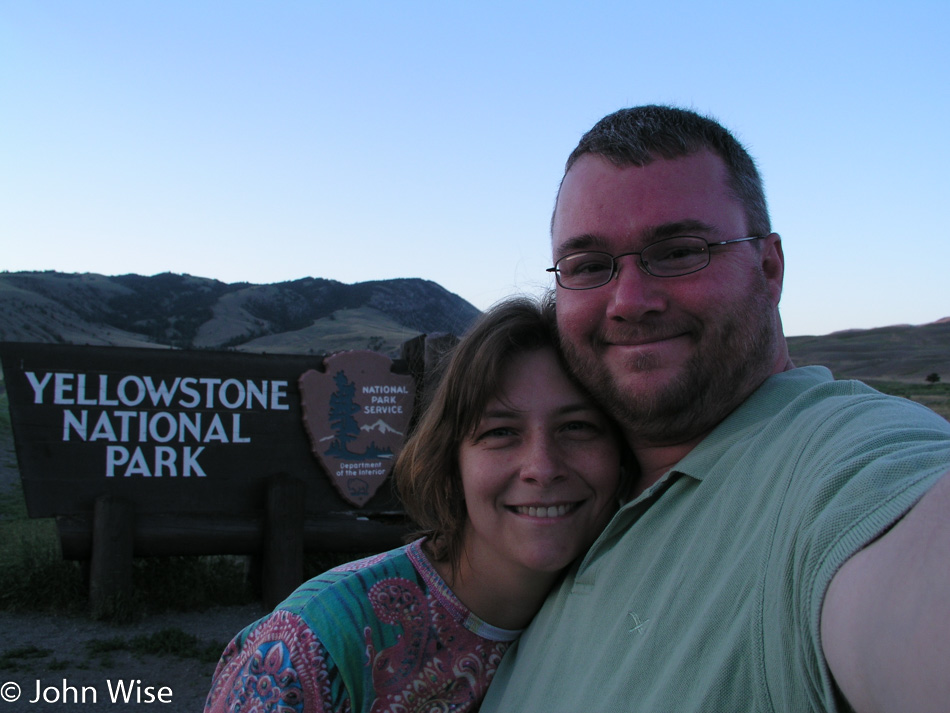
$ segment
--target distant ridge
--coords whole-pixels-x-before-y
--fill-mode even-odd
[[[167,348],[230,349],[251,352],[318,354],[350,349],[370,349],[395,356],[402,343],[420,334],[463,333],[480,312],[473,305],[435,283],[420,279],[397,279],[348,284],[321,278],[309,278],[273,284],[225,283],[213,279],[167,273],[147,277],[133,274],[118,276],[48,272],[0,272],[0,340]],[[788,339],[791,358],[796,365],[823,364],[839,378],[920,382],[929,374],[938,373],[944,382],[950,381],[950,316],[933,323],[918,326],[898,325],[866,330],[845,330],[822,336],[796,336]]]
[[[863,380],[889,380],[913,382],[922,382],[928,374],[937,373],[945,381],[950,381],[950,316],[931,323],[917,326],[898,325],[862,330],[857,329],[840,331],[822,336],[788,337],[790,355],[796,366],[819,364],[828,366],[837,378],[855,378]]]
[[[78,274],[52,272],[0,272],[0,340],[167,348],[222,349],[277,353],[327,353],[348,349],[366,349],[394,353],[403,342],[420,334],[448,333],[461,334],[480,313],[473,305],[431,281],[419,279],[398,279],[348,284],[321,278],[309,278],[273,284],[225,283],[213,279],[167,273],[151,276]]]

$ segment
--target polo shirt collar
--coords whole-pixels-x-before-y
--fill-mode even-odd
[[[702,441],[656,483],[644,492],[637,500],[655,497],[657,493],[665,489],[679,476],[686,476],[701,481],[723,454],[752,429],[760,427],[761,423],[772,418],[798,396],[809,389],[834,379],[830,371],[824,366],[805,366],[772,375],[744,402],[727,417]]]

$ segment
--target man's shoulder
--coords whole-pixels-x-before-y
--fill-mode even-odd
[[[908,419],[904,425],[931,424],[939,429],[950,431],[950,424],[929,408],[905,398],[886,394],[859,380],[836,380],[827,368],[818,365],[797,368],[775,375],[766,381],[750,398],[744,406],[750,411],[771,415],[779,419],[806,419],[817,426],[822,418],[856,419],[871,423],[878,420],[890,427],[895,426],[894,418]]]
[[[808,366],[794,369],[772,376],[680,463],[679,470],[700,472],[736,461],[753,459],[770,461],[773,470],[781,462],[788,466],[804,454],[827,453],[829,449],[841,454],[867,451],[870,444],[884,443],[894,447],[907,442],[931,441],[942,444],[950,440],[950,423],[930,409],[907,399],[885,394],[860,381],[834,379],[827,368]]]

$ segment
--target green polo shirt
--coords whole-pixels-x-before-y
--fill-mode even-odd
[[[834,573],[849,558],[895,523],[950,467],[950,423],[913,402],[881,394],[857,381],[835,381],[823,367],[804,367],[773,376],[658,483],[619,511],[582,561],[554,591],[520,641],[510,649],[491,686],[481,711],[565,713],[778,711],[783,712],[848,710],[832,681],[820,647],[820,614],[823,597]]]

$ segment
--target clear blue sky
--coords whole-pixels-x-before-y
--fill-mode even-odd
[[[950,193],[950,4],[944,0],[833,2],[471,2],[259,2],[184,0],[0,0],[0,269],[152,274],[169,271],[235,282],[267,283],[312,276],[351,282],[402,277],[430,278],[482,309],[511,292],[539,292],[549,285],[548,221],[564,160],[580,136],[601,116],[623,106],[660,102],[690,107],[718,118],[748,146],[763,173],[775,228],[784,238],[787,269],[782,311],[788,335],[931,321],[950,315],[950,242],[944,224]]]

